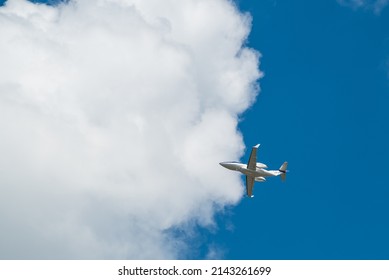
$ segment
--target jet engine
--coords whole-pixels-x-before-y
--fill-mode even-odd
[[[267,165],[263,163],[257,162],[256,165],[257,168],[261,168],[261,169],[265,168],[265,169],[269,167]]]
[[[267,180],[263,177],[255,177],[255,181],[260,182],[264,182]]]

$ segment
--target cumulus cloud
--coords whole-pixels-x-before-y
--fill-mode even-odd
[[[238,116],[252,104],[258,91],[257,80],[262,76],[258,68],[259,53],[244,46],[251,27],[250,16],[239,12],[232,2],[225,0],[141,0],[76,0],[54,6],[32,3],[25,0],[8,0],[0,10],[0,190],[0,258],[88,259],[130,258],[147,259],[190,257],[190,245],[185,238],[175,238],[170,229],[186,229],[189,225],[212,226],[214,213],[237,203],[242,197],[243,187],[238,174],[227,172],[217,164],[223,160],[240,158],[244,148],[242,136],[237,129]]]
[[[388,5],[389,1],[389,0],[337,0],[339,4],[356,9],[362,8],[374,11],[374,13],[379,14],[380,14],[383,9]]]

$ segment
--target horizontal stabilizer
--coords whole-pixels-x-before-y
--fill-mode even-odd
[[[280,172],[285,173],[286,173],[288,164],[288,162],[284,162],[279,169]]]
[[[279,169],[280,173],[281,171],[280,177],[282,181],[285,181],[286,179],[286,174],[287,170],[288,162],[284,162]]]

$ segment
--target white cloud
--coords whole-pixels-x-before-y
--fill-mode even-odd
[[[356,9],[362,8],[374,11],[374,13],[379,14],[380,14],[383,9],[389,4],[389,0],[337,0],[339,4]]]
[[[262,75],[258,69],[258,53],[243,46],[250,29],[250,16],[239,12],[231,2],[226,0],[146,0],[125,0],[73,1],[55,7],[35,4],[22,0],[9,0],[0,10],[0,189],[0,258],[173,258],[190,256],[190,245],[168,233],[169,229],[192,223],[204,226],[212,225],[215,212],[238,202],[244,192],[238,173],[227,172],[218,165],[218,161],[240,158],[244,148],[241,135],[237,130],[237,116],[253,103],[257,90],[256,80]]]
[[[226,253],[223,248],[214,244],[211,244],[208,249],[207,256],[206,254],[206,259],[212,260],[219,259],[223,259],[223,257],[225,254]]]

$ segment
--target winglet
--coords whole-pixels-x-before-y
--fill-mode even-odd
[[[260,144],[256,144],[258,145],[253,146],[253,148],[257,148],[261,145]]]

